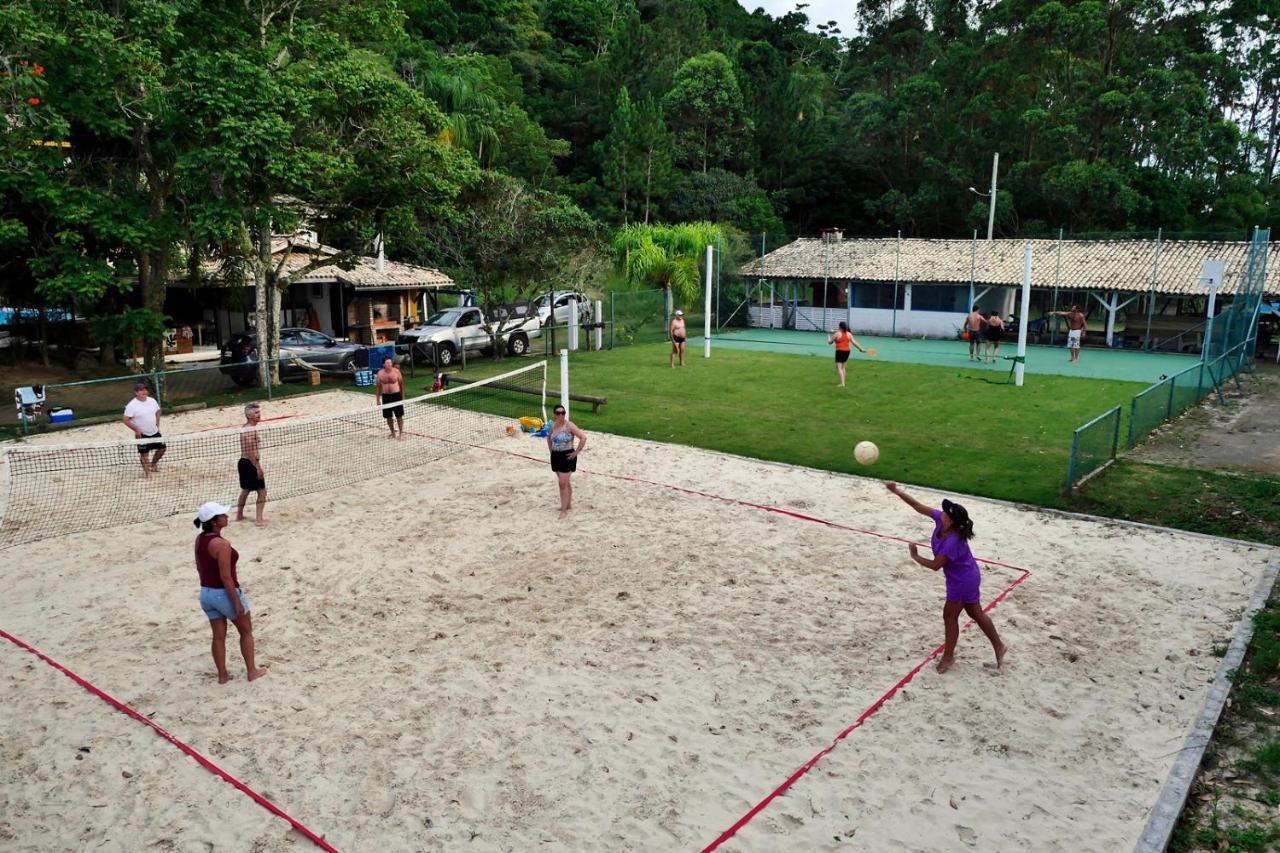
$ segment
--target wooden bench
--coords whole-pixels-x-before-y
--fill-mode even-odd
[[[444,373],[442,379],[446,388],[453,384],[467,385],[481,383],[496,389],[521,393],[537,396],[541,396],[541,391],[527,387],[503,382],[496,382],[486,383],[482,380],[467,379],[454,374]],[[570,393],[568,398],[573,401],[588,403],[592,406],[593,414],[598,413],[601,406],[607,404],[607,398],[593,395]],[[560,390],[548,388],[545,393],[553,399],[558,400],[561,396]]]

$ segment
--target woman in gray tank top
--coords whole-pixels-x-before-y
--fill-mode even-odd
[[[577,456],[583,451],[587,442],[587,435],[568,419],[564,406],[556,405],[554,409],[554,421],[547,435],[547,442],[550,453],[550,464],[557,477],[560,496],[560,518],[564,519],[571,508],[572,494],[570,476],[576,469]]]

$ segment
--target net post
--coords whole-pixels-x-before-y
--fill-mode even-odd
[[[1173,414],[1175,391],[1177,373],[1169,378],[1170,387],[1166,409],[1165,421],[1172,420]]]
[[[1118,449],[1118,442],[1122,411],[1120,406],[1116,406],[1114,410],[1115,414],[1115,420],[1113,430],[1113,436],[1110,457],[1113,461],[1117,457]]]
[[[542,363],[542,375],[540,405],[540,412],[542,420],[544,424],[548,423],[546,407],[547,391],[547,361],[544,359]]]
[[[1135,395],[1131,400],[1130,413],[1130,420],[1128,432],[1127,448],[1132,449],[1136,443],[1135,429],[1139,395]]]
[[[569,349],[562,349],[560,352],[560,382],[561,386],[560,391],[560,405],[564,408],[567,420],[569,416]]]
[[[594,319],[595,327],[593,331],[594,333],[593,350],[598,351],[603,350],[603,304],[601,300],[595,300],[594,305]]]
[[[1065,492],[1067,497],[1071,497],[1073,488],[1077,464],[1080,430],[1078,427],[1073,433],[1069,459],[1068,473]]]
[[[706,279],[704,299],[704,358],[710,359],[711,355],[711,328],[712,306],[712,273],[714,261],[714,247],[709,242],[706,248]],[[824,287],[824,319],[825,317],[825,305],[826,295]]]

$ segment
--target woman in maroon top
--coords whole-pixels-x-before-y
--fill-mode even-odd
[[[195,559],[201,585],[200,602],[212,630],[212,652],[220,685],[232,679],[226,667],[226,640],[228,619],[235,624],[240,636],[240,648],[245,661],[249,682],[266,674],[266,670],[255,666],[251,617],[248,603],[239,585],[236,571],[239,554],[220,533],[227,526],[229,507],[208,501],[199,508],[194,524],[202,530],[195,543]]]

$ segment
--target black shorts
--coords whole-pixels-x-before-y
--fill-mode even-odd
[[[404,409],[403,405],[394,405],[383,409],[383,414],[384,418],[389,419],[396,417],[403,419],[404,415]],[[402,393],[382,393],[382,402],[384,405],[394,403],[398,403],[402,401],[403,397]]]
[[[551,450],[550,461],[552,470],[557,473],[571,473],[576,471],[576,457],[570,457],[571,451],[561,451]]]
[[[139,453],[146,453],[152,451],[164,450],[167,446],[161,441],[150,441],[150,442],[139,444],[137,447]],[[161,433],[159,432],[148,436],[142,436],[140,440],[157,439],[161,438]]]
[[[986,340],[993,343],[999,343],[1003,338],[1003,329],[991,327],[986,330]]]
[[[253,491],[266,489],[264,477],[259,476],[257,468],[252,461],[246,458],[238,459],[237,470],[241,489]]]
[[[672,338],[673,343],[678,344],[682,344],[686,342],[686,337],[678,335],[673,335]]]
[[[835,350],[835,363],[844,363],[849,360],[851,351],[849,350]]]

